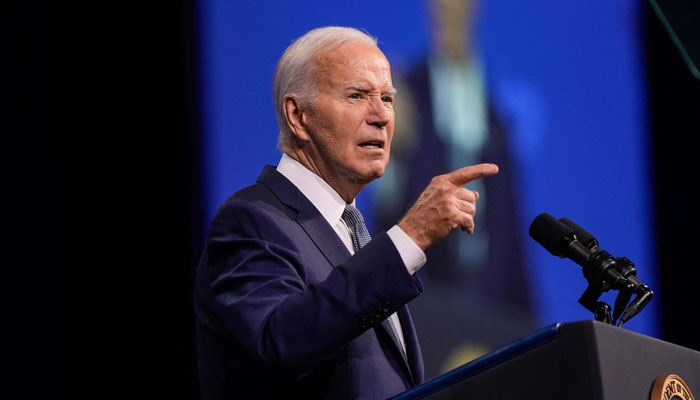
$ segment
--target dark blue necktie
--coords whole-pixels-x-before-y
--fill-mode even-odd
[[[359,210],[352,205],[348,204],[345,208],[342,217],[350,230],[353,244],[354,251],[356,252],[367,244],[372,239],[367,229],[363,218]]]
[[[367,229],[362,215],[358,209],[352,205],[347,204],[341,217],[348,227],[351,233],[354,251],[356,252],[370,241],[371,237]],[[393,334],[393,340],[400,350],[401,354],[406,361],[407,357],[398,335],[397,330],[391,317],[387,317],[387,321],[391,329],[391,333]]]

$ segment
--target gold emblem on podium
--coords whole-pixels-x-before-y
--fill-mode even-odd
[[[673,374],[668,375],[662,375],[655,380],[652,391],[650,400],[695,400],[687,384],[678,376]]]

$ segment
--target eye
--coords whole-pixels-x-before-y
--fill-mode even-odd
[[[382,99],[383,102],[389,103],[393,104],[394,100],[393,96],[383,96]]]
[[[360,99],[361,97],[362,96],[358,93],[354,93],[350,95],[349,98],[354,99]]]

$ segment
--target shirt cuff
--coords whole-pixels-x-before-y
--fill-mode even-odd
[[[386,232],[389,237],[397,249],[402,260],[408,271],[411,275],[415,274],[426,262],[426,255],[418,246],[398,225],[395,225]]]

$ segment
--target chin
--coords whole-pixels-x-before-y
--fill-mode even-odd
[[[356,165],[357,168],[353,168],[352,170],[349,170],[351,176],[353,176],[356,182],[360,183],[367,184],[378,178],[383,177],[387,163],[382,160],[378,160],[374,159],[376,160],[366,161],[360,165]]]
[[[365,176],[366,177],[368,182],[370,182],[383,176],[385,171],[385,167],[380,169],[376,169],[368,172]]]
[[[357,171],[353,174],[354,176],[354,180],[356,183],[360,183],[365,185],[368,184],[376,179],[381,177],[384,173],[384,168],[379,169],[375,169],[362,171]]]

